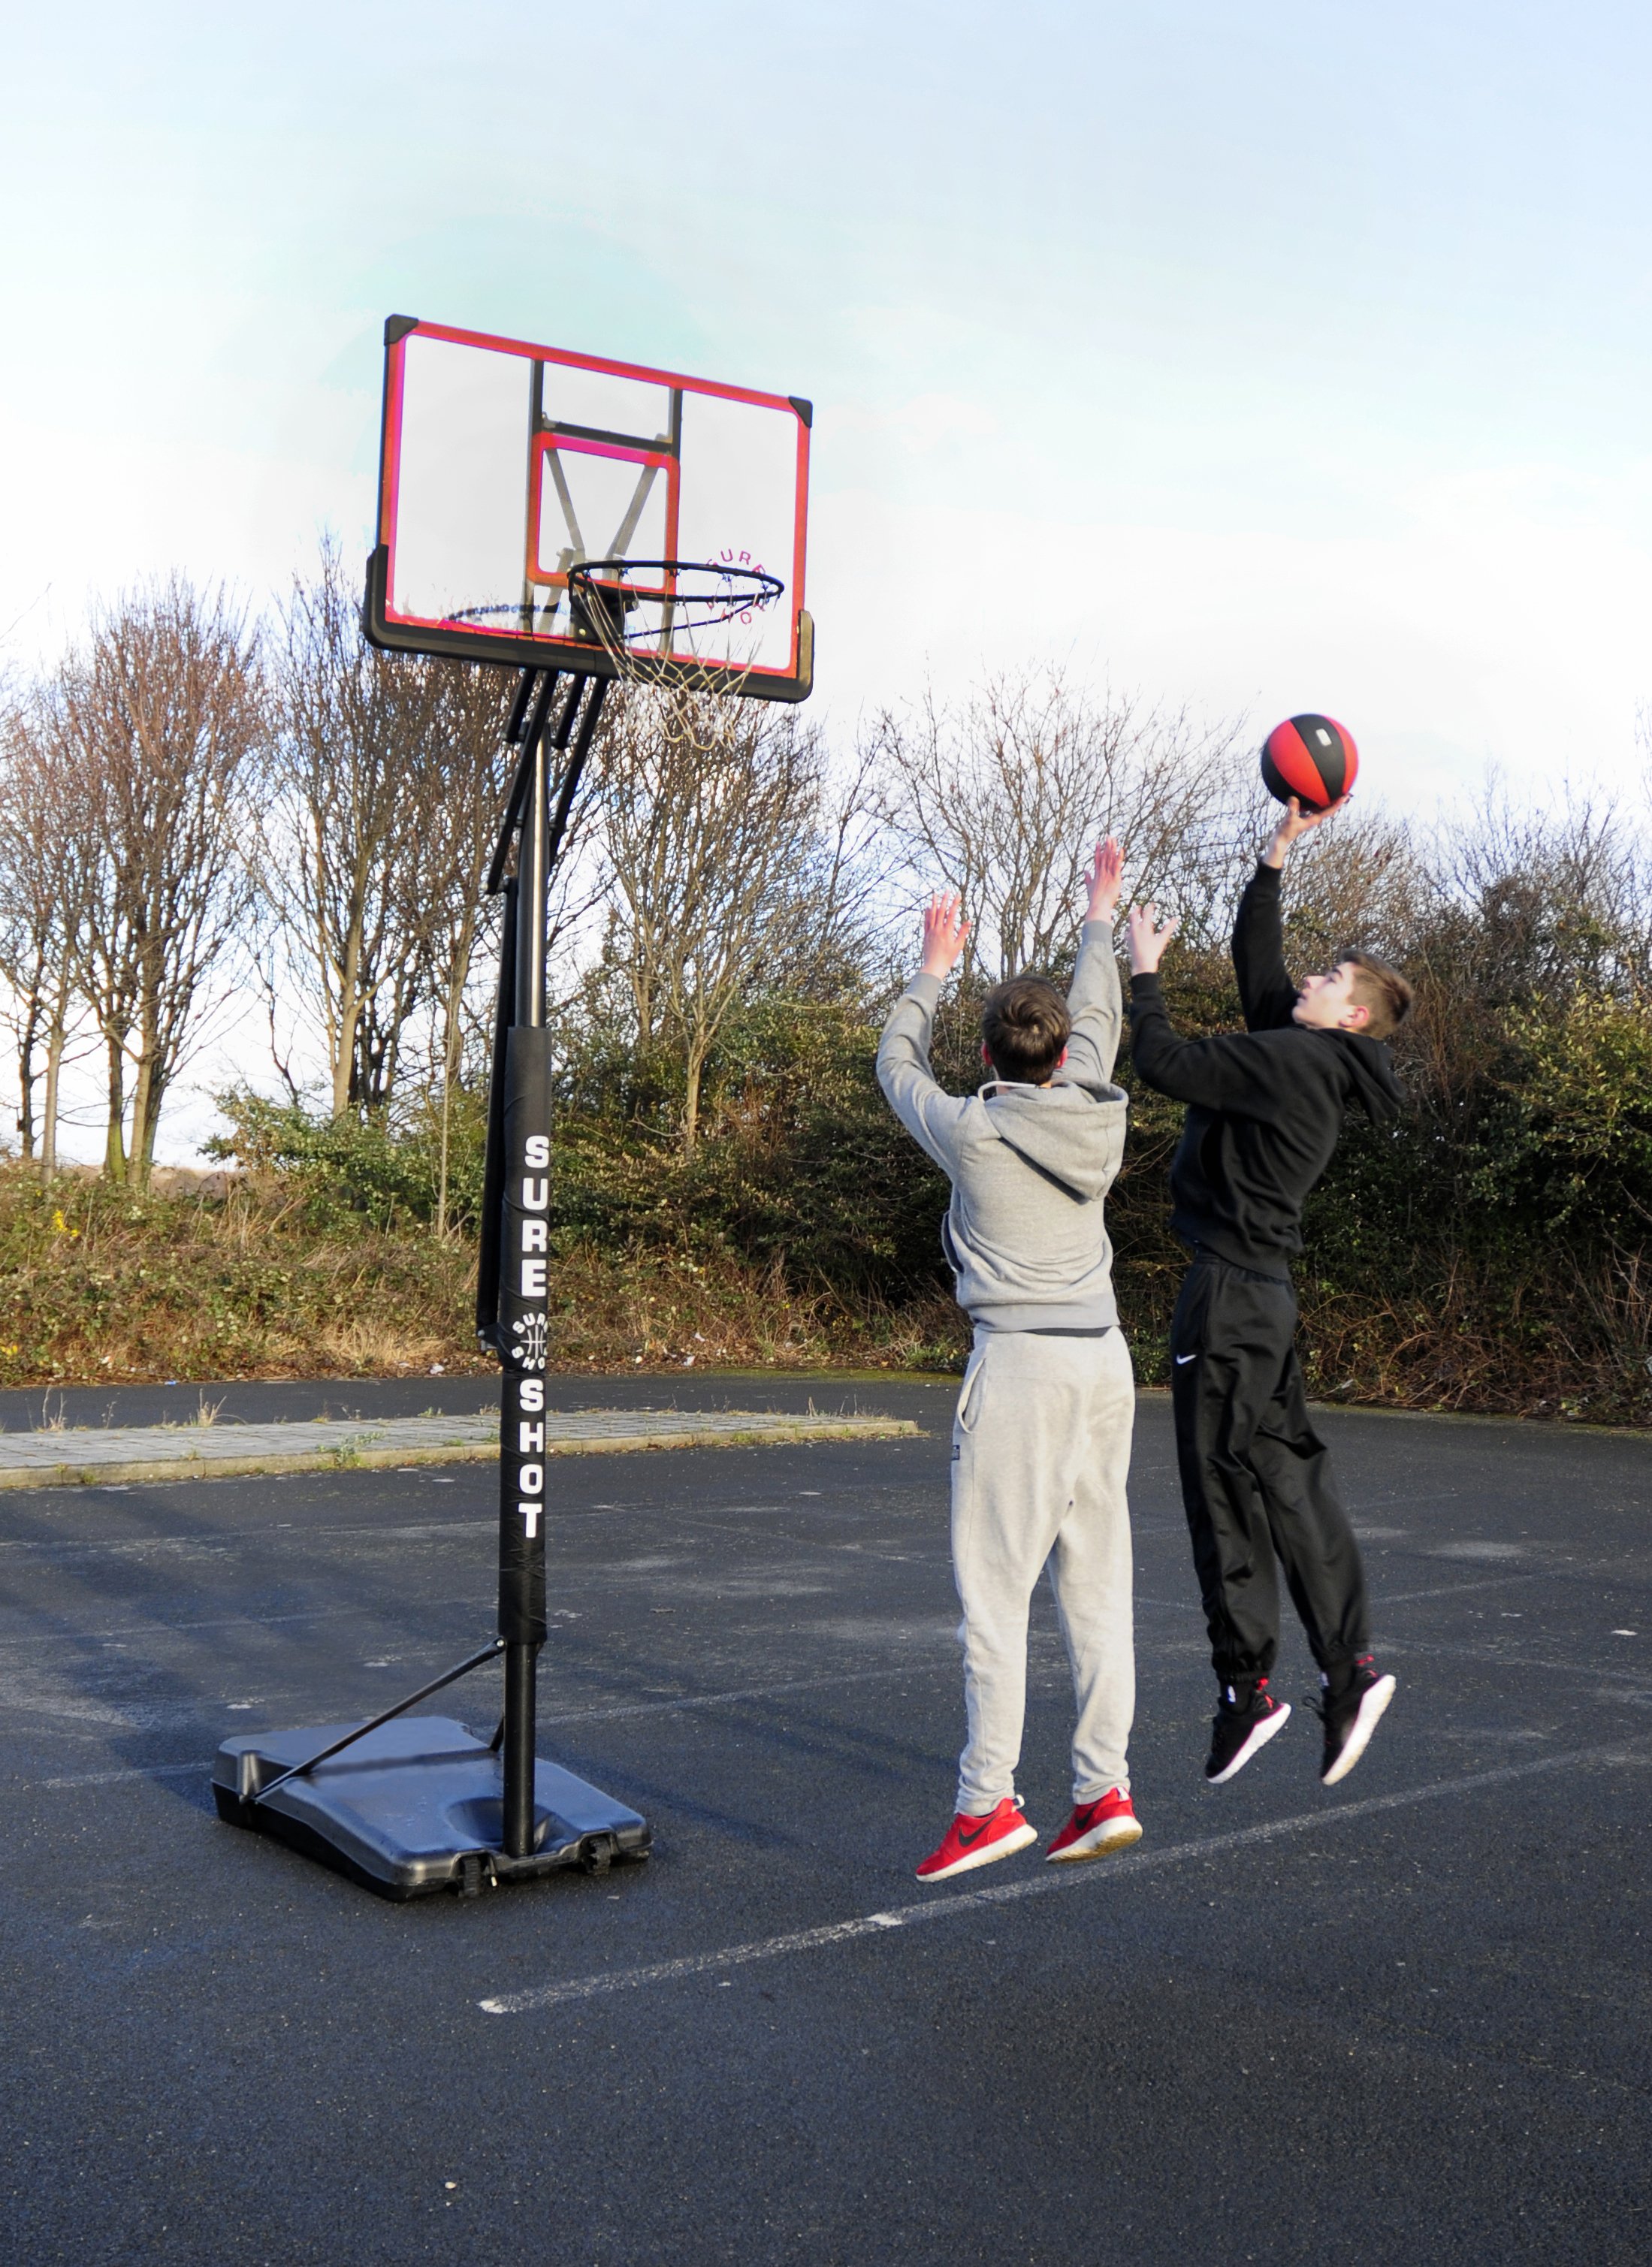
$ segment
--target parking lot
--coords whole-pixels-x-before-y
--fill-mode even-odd
[[[1133,1764],[1145,1840],[1125,1859],[1051,1868],[1037,1850],[929,1892],[911,1874],[948,1817],[962,1711],[946,1533],[948,1389],[897,1383],[836,1397],[920,1420],[922,1439],[569,1457],[557,1464],[540,1749],[650,1816],[656,1854],[610,1874],[395,1907],[213,1815],[207,1775],[227,1732],[365,1714],[486,1640],[492,1625],[496,1480],[479,1465],[10,1494],[0,1504],[0,1754],[4,1754],[8,2250],[32,2262],[411,2263],[498,2256],[592,2263],[1091,2263],[1644,2261],[1651,2249],[1652,1442],[1510,1426],[1344,1413],[1325,1418],[1368,1556],[1380,1649],[1401,1691],[1365,1764],[1333,1793],[1318,1785],[1318,1726],[1305,1710],[1230,1787],[1209,1790],[1200,1773],[1211,1695],[1163,1398],[1143,1398],[1134,1477],[1141,1691]],[[1022,1794],[1046,1838],[1065,1817],[1068,1684],[1047,1593],[1039,1593]],[[498,1689],[481,1676],[430,1706],[490,1728]],[[1311,1673],[1293,1631],[1274,1685],[1295,1700]],[[769,1405],[835,1405],[819,1383],[769,1391]],[[706,1404],[764,1405],[705,1380]]]

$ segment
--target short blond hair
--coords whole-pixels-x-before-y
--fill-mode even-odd
[[[1413,1006],[1413,990],[1407,979],[1389,964],[1362,950],[1350,947],[1339,954],[1339,965],[1351,965],[1356,972],[1349,987],[1353,1001],[1368,1009],[1368,1021],[1362,1028],[1368,1036],[1384,1040],[1406,1020]]]

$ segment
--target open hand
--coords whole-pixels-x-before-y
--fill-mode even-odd
[[[1276,869],[1281,868],[1288,852],[1296,840],[1347,807],[1352,797],[1347,793],[1320,811],[1304,811],[1298,797],[1292,796],[1286,808],[1286,814],[1280,819],[1265,855],[1264,862]]]
[[[1129,959],[1133,974],[1156,972],[1165,950],[1179,927],[1179,917],[1172,915],[1161,920],[1157,905],[1133,906],[1127,923]]]
[[[938,892],[932,896],[923,913],[921,972],[945,979],[962,954],[971,925],[962,918],[960,897],[957,893]]]
[[[1090,869],[1086,877],[1088,891],[1087,921],[1112,921],[1120,892],[1125,855],[1116,839],[1110,834],[1095,850]]]

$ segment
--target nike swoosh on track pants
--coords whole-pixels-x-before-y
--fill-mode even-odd
[[[1276,1557],[1319,1667],[1325,1669],[1369,1648],[1367,1596],[1359,1549],[1332,1478],[1328,1449],[1312,1428],[1294,1341],[1298,1310],[1291,1284],[1200,1252],[1184,1280],[1171,1327],[1173,1413],[1181,1486],[1215,1669],[1223,1684],[1270,1674],[1278,1651],[1280,1618]]]
[[[1134,1709],[1132,1552],[1127,1486],[1134,1411],[1134,1372],[1122,1332],[1116,1327],[1098,1337],[978,1331],[958,1405],[953,1434],[951,1527],[954,1574],[963,1612],[968,1739],[961,1758],[957,1809],[980,1816],[1013,1791],[1024,1728],[1029,1611],[1032,1595],[1046,1561],[1078,1707],[1072,1746],[1074,1802],[1083,1805],[1128,1783],[1127,1746]]]

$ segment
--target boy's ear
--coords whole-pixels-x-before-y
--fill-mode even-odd
[[[1356,1032],[1364,1029],[1370,1018],[1370,1011],[1369,1006],[1362,1002],[1353,1002],[1340,1019],[1340,1028]]]
[[[993,1060],[989,1048],[987,1044],[983,1042],[980,1051],[981,1061],[989,1067],[993,1067]]]

